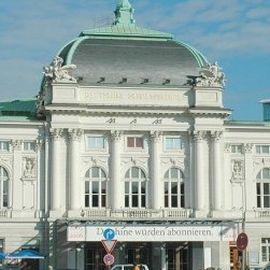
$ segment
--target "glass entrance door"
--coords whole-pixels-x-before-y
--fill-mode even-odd
[[[167,243],[166,251],[167,263],[167,270],[187,270],[191,269],[191,265],[190,256],[191,252],[190,251],[190,247],[188,242],[181,242],[179,243]]]
[[[125,263],[128,264],[145,264],[149,266],[151,262],[151,243],[127,243],[125,250]]]
[[[106,254],[104,249],[103,248],[98,246],[99,245],[95,245],[87,244],[85,248],[85,270],[105,270],[106,268],[103,262],[103,258],[105,255]]]

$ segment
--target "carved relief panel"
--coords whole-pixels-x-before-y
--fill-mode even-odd
[[[232,181],[242,181],[244,178],[244,160],[236,159],[238,160],[232,160],[231,163],[232,177]]]

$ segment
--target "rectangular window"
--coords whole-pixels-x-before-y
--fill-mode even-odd
[[[234,153],[242,153],[242,145],[238,144],[234,145],[231,145],[231,152]]]
[[[90,136],[88,137],[87,138],[87,145],[88,149],[93,150],[101,150],[105,148],[105,138],[102,136]]]
[[[165,149],[168,150],[180,150],[182,148],[181,145],[181,138],[179,137],[166,137],[165,140]]]
[[[141,137],[127,137],[127,147],[130,148],[134,148],[143,149],[143,138]]]
[[[35,149],[35,143],[33,142],[25,142],[24,141],[23,146],[24,151],[34,151]]]
[[[270,153],[270,146],[268,145],[257,145],[256,148],[256,153],[258,154],[265,155],[269,155]]]
[[[261,257],[263,262],[267,262],[270,261],[270,238],[262,238],[261,241]]]
[[[9,142],[7,141],[0,141],[0,150],[3,151],[9,151]]]

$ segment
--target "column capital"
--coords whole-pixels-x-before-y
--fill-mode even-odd
[[[150,140],[155,143],[159,143],[161,142],[162,132],[160,131],[155,130],[157,131],[150,131]]]
[[[194,132],[193,130],[192,136],[193,134],[193,138],[195,142],[200,142],[204,141],[207,133],[206,131],[196,130]]]
[[[120,141],[122,138],[123,132],[121,131],[116,130],[112,130],[111,133],[111,140],[114,141]]]
[[[80,141],[81,137],[82,137],[83,131],[82,129],[68,129],[68,136],[71,141]]]
[[[60,140],[62,138],[63,134],[63,129],[61,128],[52,128],[54,129],[50,129],[50,135],[52,139],[56,140]]]
[[[44,140],[40,139],[37,139],[35,142],[35,151],[39,151],[44,143]]]
[[[11,143],[13,150],[18,150],[18,151],[22,149],[22,142],[24,141],[20,140],[12,140]]]
[[[221,137],[222,139],[223,133],[222,131],[210,131],[210,134],[212,141],[216,142],[220,141]]]
[[[247,153],[252,153],[253,148],[254,144],[250,143],[246,143],[245,145],[244,143],[244,152]]]

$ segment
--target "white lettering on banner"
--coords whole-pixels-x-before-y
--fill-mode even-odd
[[[165,241],[169,242],[180,241],[234,241],[238,234],[238,227],[234,226],[165,226],[121,226],[112,226],[104,227],[98,226],[98,227],[89,225],[84,227],[85,229],[85,240],[67,240],[70,241],[99,241],[103,240],[103,231],[109,228],[115,231],[115,240],[119,241],[128,242],[139,241],[160,242]]]

